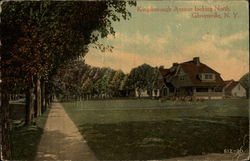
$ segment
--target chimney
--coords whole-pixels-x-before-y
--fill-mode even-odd
[[[199,57],[195,57],[194,56],[193,61],[196,65],[200,65],[200,61]]]

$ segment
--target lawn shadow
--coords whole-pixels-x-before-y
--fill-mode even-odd
[[[44,115],[37,117],[39,118],[35,118],[36,124],[32,125],[24,125],[24,121],[20,124],[16,125],[14,125],[11,131],[11,135],[12,159],[15,160],[29,160],[33,161],[35,158],[38,147],[41,137],[43,133],[43,129],[45,125],[48,116],[49,110],[48,108],[47,111],[42,114]],[[25,104],[13,104],[11,105],[12,113],[12,119],[15,120],[24,120],[25,116]]]
[[[224,149],[229,149],[238,150],[241,146],[244,150],[248,149],[248,143],[244,143],[244,146],[242,147],[243,143],[245,136],[248,136],[248,118],[238,118],[226,117],[221,119],[225,121],[229,124],[222,124],[218,121],[219,118],[215,119],[211,118],[207,121],[200,118],[195,118],[201,120],[184,119],[175,120],[155,121],[123,122],[111,124],[84,124],[80,126],[80,131],[88,142],[89,146],[95,153],[98,159],[103,160],[146,160],[163,159],[195,155],[202,155],[212,153],[224,153]],[[240,123],[244,121],[244,125]]]

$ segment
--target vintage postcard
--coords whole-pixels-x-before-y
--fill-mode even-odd
[[[240,0],[167,0],[163,1],[1,1],[1,8],[1,137],[0,146],[1,160],[62,160],[83,161],[106,160],[151,160],[174,161],[249,161],[249,13],[248,1]]]

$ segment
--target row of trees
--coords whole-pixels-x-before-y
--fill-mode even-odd
[[[55,89],[57,89],[57,93],[61,94],[67,98],[70,96],[76,97],[80,97],[91,98],[89,97],[101,98],[127,96],[134,96],[136,90],[140,97],[141,91],[153,91],[160,88],[161,82],[162,80],[160,76],[159,69],[160,67],[153,67],[147,64],[144,64],[132,69],[127,75],[120,70],[114,70],[110,68],[104,68],[92,67],[86,64],[82,61],[75,61],[67,66],[59,70],[58,74],[54,77],[54,81]],[[247,91],[247,95],[249,98],[249,72],[240,78],[240,82],[244,87]]]
[[[250,82],[249,81],[249,73],[247,73],[241,77],[239,81],[241,84],[246,90],[247,98],[249,98],[249,89],[250,91],[249,86]]]
[[[58,74],[54,78],[54,83],[58,92],[62,94],[67,97],[70,96],[83,96],[86,98],[94,97],[97,98],[105,98],[125,96],[129,96],[134,95],[136,89],[140,96],[141,91],[147,90],[150,91],[157,88],[158,83],[159,71],[158,67],[153,67],[147,64],[144,64],[132,69],[130,73],[126,74],[120,70],[114,70],[110,68],[104,68],[92,67],[86,64],[82,61],[75,61],[70,64],[66,67],[59,70]]]
[[[26,116],[25,123],[28,125],[32,123],[32,118],[40,115],[46,110],[52,90],[52,78],[56,73],[59,68],[80,56],[84,56],[88,51],[88,45],[92,44],[101,50],[110,49],[110,47],[98,43],[98,39],[106,37],[109,34],[115,34],[111,21],[120,21],[120,19],[128,19],[131,15],[126,8],[128,5],[132,6],[136,5],[135,2],[121,1],[87,1],[83,2],[31,1],[27,2],[23,1],[10,1],[1,4],[2,11],[1,14],[1,106],[0,110],[1,114],[1,137],[0,141],[1,156],[5,159],[11,160],[11,156],[9,132],[10,121],[9,96],[12,93],[21,93],[26,95]]]

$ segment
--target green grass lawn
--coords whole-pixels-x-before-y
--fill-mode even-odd
[[[12,156],[12,160],[34,160],[36,153],[40,140],[41,137],[43,133],[43,128],[47,119],[48,113],[48,111],[41,116],[37,118],[36,119],[36,125],[25,126],[24,123],[12,128],[11,133],[11,144]],[[24,103],[18,103],[14,104],[10,104],[12,111],[12,116],[11,116],[13,120],[24,120],[25,116],[25,108]]]
[[[243,146],[243,150],[247,148],[248,144],[244,143],[244,137],[248,135],[248,129],[249,125],[248,120],[248,100],[218,100],[199,102],[190,102],[192,103],[166,101],[162,103],[156,100],[143,99],[141,100],[107,100],[91,101],[62,103],[67,112],[87,141],[89,146],[94,152],[99,160],[126,160],[161,159],[168,158],[191,155],[199,155],[209,153],[223,153],[224,149],[231,149],[235,150]]]

